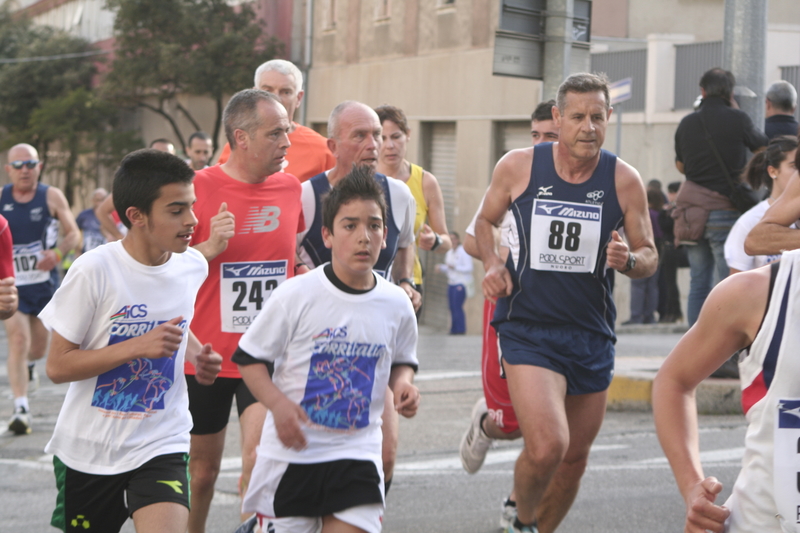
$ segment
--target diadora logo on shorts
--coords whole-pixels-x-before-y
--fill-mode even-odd
[[[604,194],[603,190],[590,191],[592,192],[587,193],[587,202],[595,204],[600,203],[599,200],[603,198]]]
[[[552,186],[540,187],[539,186],[538,193],[537,197],[552,196],[553,194],[551,190],[553,186],[551,185]]]
[[[124,306],[118,311],[112,315],[111,314],[110,320],[116,320],[122,318],[143,318],[147,316],[147,306],[144,304],[139,304],[137,305],[128,305]]]
[[[600,220],[601,206],[566,203],[562,203],[545,200],[540,200],[535,203],[536,215],[546,214],[548,216],[554,216],[564,218],[568,218],[590,220]]]
[[[250,208],[241,229],[238,234],[261,233],[270,232],[278,229],[280,224],[279,217],[281,213],[281,209],[276,206],[255,206]]]

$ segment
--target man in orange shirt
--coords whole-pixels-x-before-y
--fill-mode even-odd
[[[302,182],[335,166],[336,161],[328,148],[326,139],[315,131],[293,121],[294,112],[299,106],[304,94],[302,73],[294,64],[286,60],[276,59],[262,64],[255,72],[255,87],[274,94],[278,97],[285,108],[291,122],[289,136],[291,144],[286,156],[286,164],[282,171],[295,176]],[[219,165],[225,163],[230,155],[230,146],[226,144],[218,161]]]

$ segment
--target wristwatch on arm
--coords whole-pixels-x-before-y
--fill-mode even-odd
[[[629,252],[628,253],[628,258],[626,264],[625,269],[620,271],[622,273],[626,273],[630,271],[635,268],[636,264],[636,257],[633,253]]]

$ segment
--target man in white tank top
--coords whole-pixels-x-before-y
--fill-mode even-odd
[[[734,533],[755,532],[799,532],[800,491],[796,483],[800,472],[800,413],[800,360],[793,354],[800,338],[800,250],[784,254],[780,263],[737,274],[726,279],[713,289],[701,310],[698,321],[679,342],[665,361],[654,382],[653,405],[657,432],[686,505],[685,531],[702,533],[706,531]],[[694,393],[697,386],[734,352],[749,346],[747,356],[740,361],[743,407],[748,423],[742,468],[729,499],[722,505],[715,501],[723,486],[713,477],[706,477],[700,462],[695,398]]]

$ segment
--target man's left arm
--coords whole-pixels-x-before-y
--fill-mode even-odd
[[[63,257],[78,245],[80,238],[80,231],[66,199],[62,191],[55,187],[50,186],[47,191],[47,202],[51,215],[59,221],[63,234],[61,242],[54,249],[44,251],[44,256],[37,266],[39,270],[50,271],[60,262]]]
[[[618,201],[623,213],[623,225],[627,243],[623,241],[618,232],[612,232],[612,238],[607,247],[607,265],[633,279],[649,277],[657,270],[658,256],[654,242],[645,189],[641,178],[636,170],[626,163],[618,159],[615,178]]]

